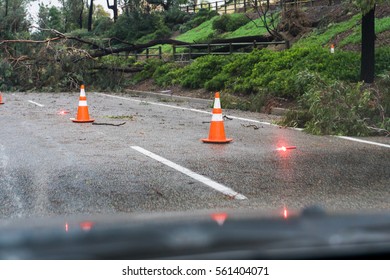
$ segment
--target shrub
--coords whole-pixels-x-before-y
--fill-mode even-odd
[[[157,59],[149,59],[144,63],[142,64],[144,67],[142,71],[138,73],[132,78],[132,82],[135,84],[150,78],[152,77],[157,68],[163,65],[163,63],[161,60]]]
[[[219,18],[214,21],[212,26],[214,30],[216,30],[219,32],[230,32],[235,30],[246,24],[251,20],[248,18],[243,14],[234,14],[228,15],[230,14],[224,14]]]
[[[157,67],[152,76],[154,81],[158,86],[165,87],[172,85],[176,83],[181,74],[181,68],[177,69],[177,65],[174,63],[166,63]]]
[[[374,132],[369,127],[384,127],[389,118],[383,118],[383,114],[378,96],[374,90],[365,87],[360,83],[350,83],[338,81],[332,81],[323,79],[318,73],[303,72],[298,75],[299,84],[307,84],[305,87],[306,92],[299,98],[300,109],[292,111],[286,116],[282,123],[285,125],[300,126],[304,127],[306,131],[315,134],[340,135],[350,135],[365,136]]]
[[[197,13],[192,16],[194,17],[185,23],[186,24],[181,25],[179,29],[181,33],[184,33],[191,29],[192,29],[198,26],[204,22],[214,17],[219,14],[216,11],[212,10],[210,11],[206,9],[200,9]]]
[[[390,47],[383,47],[381,48],[377,48],[375,52],[375,63],[376,61],[375,68],[376,74],[379,75],[387,72],[390,71]]]
[[[191,64],[184,68],[182,73],[183,75],[180,80],[180,84],[185,87],[190,88],[203,88],[207,82],[217,75],[221,72],[223,66],[229,62],[229,57],[209,55],[211,56],[206,56],[199,58]]]

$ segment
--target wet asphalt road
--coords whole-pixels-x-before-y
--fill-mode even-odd
[[[390,138],[373,138],[367,139],[388,145],[380,146],[355,142],[330,136],[313,136],[297,130],[283,128],[242,119],[225,120],[226,134],[235,140],[229,145],[203,144],[200,139],[208,136],[212,99],[208,102],[174,98],[136,96],[128,94],[119,98],[90,92],[86,89],[90,114],[98,123],[125,124],[120,126],[81,124],[72,123],[68,118],[76,116],[79,93],[3,93],[5,104],[0,106],[0,219],[5,219],[80,214],[145,213],[153,212],[190,211],[206,209],[254,209],[278,211],[284,207],[296,209],[315,204],[333,211],[380,209],[390,209]],[[224,194],[189,176],[139,152],[135,147],[139,147],[229,188],[247,198],[240,199]],[[269,115],[224,110],[224,114],[261,121],[270,122]],[[280,145],[297,146],[296,150],[284,152],[275,150]],[[182,109],[177,107],[194,108],[202,111]],[[70,113],[59,114],[63,109]]]

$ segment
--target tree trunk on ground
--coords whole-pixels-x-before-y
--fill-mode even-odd
[[[376,40],[375,31],[375,4],[372,9],[362,17],[362,36],[361,59],[361,63],[360,80],[366,83],[373,83],[375,74],[375,38]]]

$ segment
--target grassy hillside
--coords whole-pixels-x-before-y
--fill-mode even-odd
[[[360,44],[361,40],[360,31],[361,33],[361,15],[358,13],[341,22],[325,24],[318,24],[319,28],[312,28],[311,31],[305,34],[301,34],[303,37],[294,44],[297,47],[307,47],[328,46],[329,44],[336,43],[337,47],[349,50],[348,45],[353,45]],[[190,43],[206,42],[218,38],[232,38],[246,36],[264,35],[268,33],[262,25],[260,19],[256,19],[234,30],[226,32],[217,32],[217,30],[213,29],[213,23],[222,16],[216,16],[211,19],[204,22],[198,26],[174,38],[176,39]],[[390,31],[390,15],[376,19],[376,34],[378,35],[387,31]],[[322,22],[326,22],[329,21],[328,17],[320,14],[312,16],[313,18],[322,17]],[[228,16],[233,20],[239,15],[233,14]],[[165,47],[164,51],[171,51],[170,47]],[[331,17],[331,9],[328,16]],[[379,46],[386,45],[379,43]],[[314,7],[312,11],[316,11]],[[308,13],[312,12],[310,9]]]
[[[332,9],[343,12],[343,6],[327,7],[327,15],[312,14],[323,10],[313,6],[310,17],[303,13],[298,13],[304,24],[294,39],[291,49],[283,51],[275,51],[271,49],[254,50],[251,54],[223,56],[211,55],[198,58],[189,65],[181,67],[174,63],[164,63],[151,65],[151,73],[143,73],[145,77],[153,78],[155,85],[162,87],[180,86],[189,89],[200,89],[223,92],[222,99],[224,108],[234,108],[258,111],[273,100],[289,100],[300,106],[285,120],[284,125],[305,127],[308,132],[320,134],[371,135],[373,128],[378,128],[382,131],[390,131],[390,48],[389,44],[390,20],[390,8],[376,19],[376,85],[372,87],[363,86],[359,81],[361,16],[359,11],[344,13],[344,18],[340,18]],[[218,38],[230,38],[266,34],[265,29],[260,27],[260,20],[255,24],[251,21],[232,29],[236,22],[243,22],[239,15],[217,16],[175,38],[188,42],[203,42]],[[329,45],[335,43],[337,50],[335,54],[330,54]]]

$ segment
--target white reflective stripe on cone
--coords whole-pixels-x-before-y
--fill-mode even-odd
[[[212,120],[210,121],[223,121],[223,117],[222,114],[213,114],[212,116]]]
[[[218,109],[222,108],[221,107],[220,99],[218,98],[216,98],[214,104],[214,108]]]
[[[83,89],[81,89],[80,94],[81,97],[85,97],[86,95],[85,94],[85,90]]]
[[[87,106],[87,101],[84,101],[80,100],[79,102],[79,106]]]

